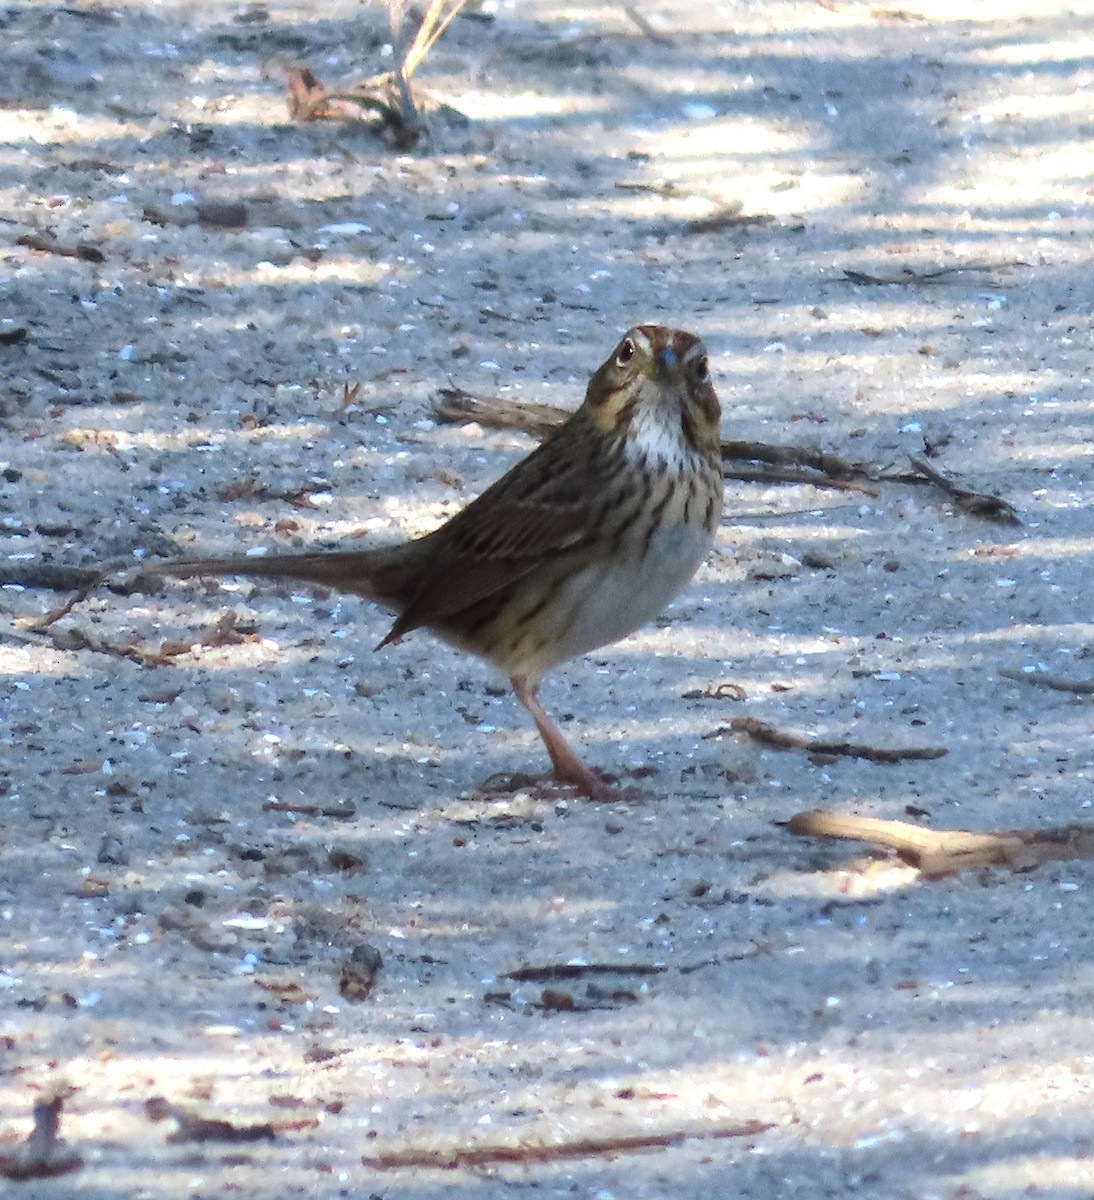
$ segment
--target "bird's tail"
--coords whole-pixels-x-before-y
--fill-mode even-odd
[[[150,563],[141,571],[142,575],[167,575],[179,578],[203,576],[242,576],[264,578],[283,578],[324,585],[341,591],[350,592],[398,608],[415,592],[420,580],[420,569],[408,543],[394,546],[358,551],[324,551],[279,555],[253,555],[170,560]]]

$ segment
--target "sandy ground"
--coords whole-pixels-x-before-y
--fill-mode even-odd
[[[363,126],[288,123],[279,62],[305,63],[331,84],[382,70],[385,15],[353,5],[89,4],[1,9],[0,565],[79,564],[422,533],[456,510],[534,444],[526,435],[436,424],[430,404],[442,385],[572,406],[621,331],[642,318],[697,330],[711,346],[728,436],[811,446],[897,468],[930,443],[940,467],[1016,505],[1021,529],[968,518],[936,491],[886,484],[875,494],[729,483],[717,551],[662,622],[555,675],[543,693],[593,763],[641,783],[648,803],[600,805],[535,793],[483,796],[486,777],[545,765],[527,718],[486,668],[419,635],[374,657],[386,618],[359,602],[282,586],[174,584],[151,596],[96,592],[45,636],[25,626],[60,601],[43,589],[0,589],[0,1150],[26,1135],[35,1098],[70,1088],[62,1129],[83,1170],[19,1187],[28,1196],[487,1197],[518,1191],[584,1197],[1086,1197],[1094,1189],[1089,864],[975,872],[931,882],[889,857],[794,838],[774,823],[814,806],[964,829],[1045,828],[1091,817],[1090,699],[999,678],[1002,669],[1091,678],[1091,232],[1094,12],[1062,4],[657,3],[642,10],[667,41],[646,37],[617,5],[502,4],[491,22],[461,18],[421,72],[420,86],[461,113],[434,117],[429,141],[402,157]],[[743,714],[807,735],[948,750],[944,758],[888,764],[766,750],[718,727]],[[273,1141],[174,1141],[145,1111],[151,1097],[239,1127],[272,1123]],[[341,986],[353,950],[384,959],[367,999]],[[370,1159],[471,1153],[456,1169],[386,1168]],[[196,221],[200,204],[243,202],[246,228]],[[561,980],[506,978],[519,967],[610,965]],[[760,221],[704,231],[690,222],[735,206]],[[552,1161],[497,1161],[493,1149],[565,1147]],[[76,259],[36,248],[47,237],[92,248]],[[703,698],[727,682],[746,698]]]

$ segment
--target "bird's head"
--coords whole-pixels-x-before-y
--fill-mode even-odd
[[[692,333],[649,324],[632,327],[590,380],[584,405],[589,415],[603,433],[648,441],[651,452],[676,460],[688,450],[705,456],[719,451],[720,406],[709,376],[708,353],[702,341]]]

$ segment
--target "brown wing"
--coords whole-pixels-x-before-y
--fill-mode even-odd
[[[381,646],[415,628],[443,621],[511,585],[526,574],[560,556],[579,553],[603,536],[606,483],[613,475],[588,447],[603,446],[603,438],[582,439],[576,418],[571,418],[560,450],[557,433],[441,528],[414,544],[421,550],[422,579]]]

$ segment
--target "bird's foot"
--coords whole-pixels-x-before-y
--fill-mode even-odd
[[[575,758],[567,762],[554,762],[555,769],[549,778],[557,787],[575,791],[578,795],[599,803],[609,803],[621,798],[617,780],[603,775],[585,766]]]
[[[615,776],[603,775],[583,767],[580,776],[575,779],[568,771],[564,776],[557,772],[535,774],[520,772],[494,774],[479,786],[479,792],[488,795],[508,795],[520,792],[530,793],[536,800],[553,801],[575,798],[588,799],[598,803],[642,803],[650,797],[640,789],[632,786],[620,786]]]

